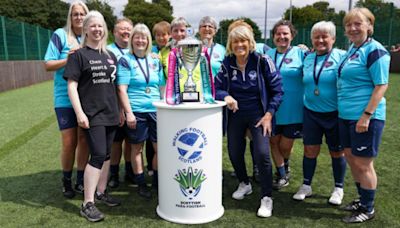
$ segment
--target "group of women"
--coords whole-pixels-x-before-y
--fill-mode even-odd
[[[377,154],[385,118],[385,100],[383,96],[387,86],[390,57],[382,45],[372,38],[375,17],[366,8],[354,8],[344,18],[345,32],[352,44],[347,52],[333,48],[336,28],[333,23],[324,21],[314,24],[311,33],[313,52],[307,52],[291,44],[297,32],[289,21],[281,20],[273,28],[273,40],[276,48],[265,50],[256,44],[251,26],[240,20],[230,25],[226,49],[213,40],[218,24],[212,17],[203,17],[199,24],[199,35],[206,46],[211,59],[212,72],[215,77],[216,99],[223,100],[227,103],[226,127],[229,156],[239,183],[237,190],[233,192],[232,199],[241,200],[252,191],[244,160],[247,134],[251,139],[253,146],[253,159],[258,170],[261,193],[260,207],[257,212],[258,217],[270,217],[273,209],[272,190],[288,186],[290,174],[289,161],[295,139],[302,137],[304,145],[303,172],[303,184],[293,196],[294,200],[302,200],[312,195],[311,184],[324,135],[332,158],[334,188],[328,202],[335,205],[342,204],[346,160],[349,165],[360,196],[343,209],[353,212],[342,220],[347,223],[362,222],[374,218],[374,202],[377,180],[373,162]],[[46,70],[55,70],[55,107],[62,140],[63,195],[69,198],[74,196],[71,179],[76,147],[78,147],[78,171],[76,188],[85,194],[80,213],[90,221],[101,221],[105,215],[95,206],[95,201],[112,207],[120,205],[120,201],[109,195],[106,189],[107,185],[115,187],[118,176],[108,183],[110,164],[112,173],[117,174],[121,152],[121,143],[124,139],[129,146],[125,160],[133,164],[127,164],[127,171],[138,187],[139,196],[151,198],[151,190],[146,186],[142,156],[144,143],[153,148],[153,154],[149,160],[153,173],[153,187],[157,191],[157,121],[156,110],[151,102],[162,99],[168,67],[168,53],[175,44],[185,38],[188,24],[184,18],[176,18],[171,23],[161,22],[154,25],[153,32],[157,45],[152,48],[152,36],[147,26],[138,22],[134,27],[128,19],[119,20],[114,29],[115,43],[106,47],[108,30],[102,15],[96,11],[89,11],[83,2],[77,1],[71,4],[66,27],[58,30],[52,36],[45,58]],[[199,66],[193,70],[194,83],[200,83]],[[273,178],[270,148],[277,172]],[[184,67],[179,72],[185,83],[187,74]],[[258,48],[268,54],[257,53]]]

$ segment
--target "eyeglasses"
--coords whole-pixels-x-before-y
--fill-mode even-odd
[[[80,16],[81,17],[85,17],[86,15],[87,14],[79,13],[76,13],[72,14],[72,17],[76,18]]]
[[[208,24],[204,25],[201,25],[200,28],[209,28],[214,29],[214,26],[210,25],[206,25]]]

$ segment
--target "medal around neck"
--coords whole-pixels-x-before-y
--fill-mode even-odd
[[[183,102],[199,102],[200,100],[199,92],[196,89],[196,85],[193,80],[193,71],[199,62],[201,55],[202,49],[202,45],[200,41],[192,37],[188,37],[178,42],[178,48],[183,65],[188,72],[188,76],[187,80],[184,85],[184,90],[181,98]]]

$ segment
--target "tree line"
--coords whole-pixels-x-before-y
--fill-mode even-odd
[[[0,15],[31,24],[35,24],[48,29],[54,30],[65,25],[69,4],[60,0],[37,0],[33,1],[19,0],[2,0],[0,7]],[[151,29],[154,24],[162,20],[169,21],[173,20],[173,7],[169,0],[154,0],[150,3],[143,0],[129,0],[123,11],[124,17],[130,18],[134,23],[141,22],[145,24]],[[334,8],[330,7],[329,2],[319,1],[310,5],[292,8],[292,20],[294,25],[298,28],[310,28],[316,22],[323,20],[333,21],[337,26],[342,26],[342,20],[346,12],[342,11],[336,12]],[[400,10],[391,3],[385,2],[382,0],[358,0],[355,6],[368,8],[373,12],[376,17],[376,22],[380,26],[374,26],[378,29],[386,29],[389,31],[384,35],[390,35],[393,37],[400,37]],[[85,2],[90,10],[97,10],[103,14],[107,23],[108,28],[111,30],[117,18],[113,13],[114,8],[109,5],[107,0],[86,0]],[[216,41],[224,45],[227,39],[227,29],[230,23],[239,18],[228,18],[220,21],[219,26],[220,29],[216,35]],[[253,28],[256,41],[262,41],[261,32],[257,24],[249,18],[241,18],[250,24]],[[289,20],[290,10],[288,8],[282,16],[285,19]],[[387,34],[390,30],[391,34]]]

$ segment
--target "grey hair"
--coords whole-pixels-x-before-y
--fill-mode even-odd
[[[201,19],[199,23],[199,30],[201,26],[208,23],[212,25],[217,32],[218,28],[218,25],[216,21],[213,17],[207,16],[206,16],[202,18]]]
[[[129,45],[130,53],[134,54],[133,49],[132,40],[133,38],[136,34],[140,34],[146,36],[148,42],[146,50],[146,55],[150,53],[152,48],[152,37],[149,29],[146,25],[142,23],[137,23],[133,28],[130,39],[129,40]]]
[[[171,31],[174,27],[182,25],[186,27],[188,26],[188,23],[185,18],[181,17],[177,18],[176,18],[172,20],[171,25]]]
[[[336,28],[333,22],[329,21],[321,21],[314,24],[311,30],[311,39],[312,37],[314,32],[318,31],[323,32],[324,32],[328,33],[331,37],[336,38]]]

